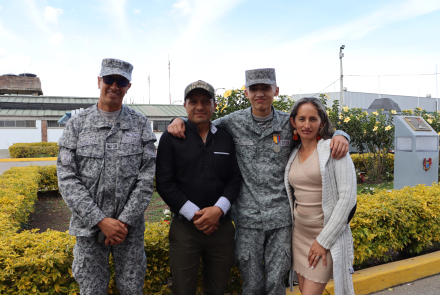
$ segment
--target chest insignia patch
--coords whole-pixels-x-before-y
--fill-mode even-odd
[[[280,140],[278,144],[277,145],[274,141],[273,145],[276,146],[274,145],[279,146],[288,146],[286,147],[290,146],[290,140]]]
[[[93,135],[80,135],[77,145],[77,147],[80,147],[92,145],[96,145],[98,144],[98,140],[97,136]]]
[[[106,149],[111,150],[117,150],[118,148],[118,143],[106,143]]]
[[[62,152],[61,152],[60,156],[62,165],[65,166],[67,166],[71,164],[71,155],[69,151],[64,151]]]
[[[126,132],[123,137],[121,143],[124,143],[137,145],[141,145],[141,140],[140,133],[138,132]]]

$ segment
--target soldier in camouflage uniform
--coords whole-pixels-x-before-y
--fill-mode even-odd
[[[145,226],[143,214],[149,203],[153,192],[153,182],[155,170],[156,150],[154,146],[156,139],[147,118],[122,104],[123,98],[129,88],[133,66],[126,62],[114,59],[103,59],[99,80],[100,96],[98,104],[91,107],[71,118],[68,122],[59,143],[60,148],[57,163],[57,170],[59,187],[64,200],[72,212],[69,233],[76,236],[72,269],[73,275],[80,286],[81,295],[94,294],[107,294],[110,275],[109,270],[109,254],[112,253],[116,274],[116,284],[121,294],[142,294],[147,263],[144,247],[144,232]]]
[[[274,97],[278,95],[279,89],[276,84],[275,69],[259,69],[246,71],[246,86],[245,95],[250,100],[252,107],[247,109],[238,111],[213,121],[214,125],[225,129],[233,136],[238,162],[243,179],[239,196],[232,208],[232,214],[236,227],[236,252],[238,264],[243,282],[243,295],[274,295],[285,294],[286,290],[284,281],[291,266],[291,241],[292,221],[290,205],[284,185],[284,171],[293,143],[289,120],[290,114],[275,110],[272,105]],[[336,130],[334,139],[332,156],[340,158],[348,152],[348,141],[341,134],[349,138],[345,133]],[[182,137],[183,125],[177,118],[167,130],[176,136]]]

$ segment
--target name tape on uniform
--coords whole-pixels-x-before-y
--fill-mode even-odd
[[[235,144],[240,145],[248,145],[246,146],[254,145],[253,141],[252,140],[238,139],[234,139]]]
[[[79,139],[77,143],[77,147],[80,147],[92,145],[97,145],[99,141],[96,135],[92,135],[88,134],[82,135],[80,133]]]

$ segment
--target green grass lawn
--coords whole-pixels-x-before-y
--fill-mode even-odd
[[[357,185],[357,193],[360,194],[361,194],[363,189],[370,188],[374,188],[375,190],[376,191],[381,189],[392,190],[393,188],[393,181],[389,182],[384,182],[380,184],[368,184],[362,183]]]
[[[145,220],[149,222],[160,222],[165,216],[163,212],[165,209],[169,209],[169,208],[162,199],[157,192],[153,192],[152,198],[148,207],[144,215],[145,216]]]

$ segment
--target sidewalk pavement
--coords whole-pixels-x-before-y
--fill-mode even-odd
[[[392,287],[382,291],[369,294],[372,295],[431,295],[436,295],[440,294],[440,274],[424,278],[423,278],[413,282],[404,284],[397,287]]]
[[[0,161],[0,175],[7,170],[8,170],[12,167],[17,167],[33,165],[38,165],[42,166],[47,165],[51,165],[56,164],[56,160],[48,161],[42,161],[38,159],[36,160],[32,160],[32,159],[29,161],[8,161],[6,162]]]

